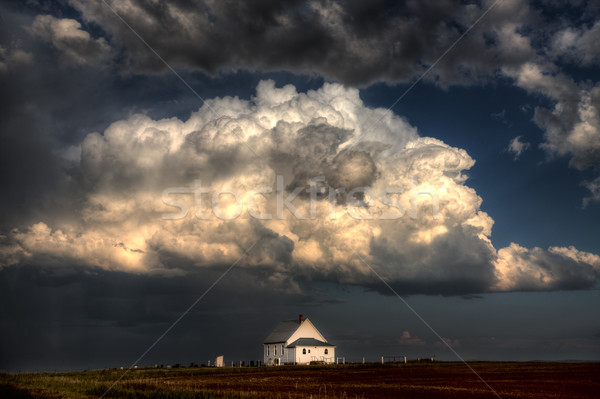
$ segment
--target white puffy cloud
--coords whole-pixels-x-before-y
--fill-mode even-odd
[[[570,165],[580,170],[597,167],[600,163],[600,83],[585,82],[578,84],[572,79],[564,74],[558,73],[553,65],[532,63],[528,63],[517,69],[505,68],[504,73],[514,78],[516,85],[534,94],[542,94],[554,102],[553,109],[535,107],[534,121],[544,132],[544,141],[540,146],[551,156],[570,156]],[[591,200],[595,198],[593,183],[584,183],[592,193]],[[590,200],[584,200],[585,205]]]
[[[530,249],[525,248],[512,242],[508,247],[499,250],[495,264],[499,279],[495,289],[502,291],[509,290],[523,290],[574,289],[591,287],[596,283],[600,270],[600,256],[580,251],[573,247],[551,247],[546,251],[537,247]]]
[[[526,142],[522,142],[521,139],[522,136],[517,136],[511,140],[508,146],[507,151],[513,154],[515,160],[519,158],[523,152],[527,150],[530,146],[530,143]]]
[[[86,64],[94,66],[103,66],[112,56],[112,49],[103,37],[96,39],[92,38],[88,32],[82,29],[81,23],[77,20],[66,18],[56,18],[50,15],[37,15],[29,29],[33,36],[52,44],[56,49],[60,51],[60,62],[64,65],[75,65]]]
[[[536,111],[536,122],[545,129],[546,142],[542,146],[549,152],[560,155],[570,155],[572,165],[579,169],[584,169],[597,164],[600,160],[600,84],[590,88],[583,88],[577,92],[578,101],[568,102],[559,98],[554,110],[550,111],[540,109]]]
[[[591,27],[584,26],[578,27],[569,27],[561,30],[555,33],[551,42],[551,49],[550,54],[554,57],[567,62],[588,66],[600,62],[600,43],[597,38],[600,37],[600,21],[595,21]]]
[[[462,149],[454,148],[434,138],[419,137],[415,128],[396,115],[364,106],[357,90],[327,83],[321,89],[299,94],[292,85],[277,89],[272,81],[262,81],[251,101],[228,97],[209,100],[185,122],[177,118],[157,120],[138,114],[112,124],[102,133],[90,133],[81,144],[80,165],[75,176],[82,194],[76,219],[51,225],[43,220],[27,229],[14,230],[0,240],[0,258],[3,265],[30,263],[60,265],[65,263],[138,273],[182,274],[191,269],[232,264],[242,257],[239,266],[275,285],[282,284],[289,289],[299,289],[294,281],[327,280],[379,288],[379,282],[370,267],[403,292],[458,294],[496,290],[531,289],[553,289],[565,286],[583,288],[595,285],[597,273],[596,258],[573,249],[528,250],[514,245],[496,252],[491,241],[493,219],[480,209],[482,199],[466,184],[468,171],[476,162]]]
[[[600,177],[598,177],[591,181],[587,181],[582,183],[590,192],[592,194],[588,197],[584,198],[583,202],[583,206],[584,208],[588,206],[590,202],[594,201],[596,202],[600,201]]]
[[[557,72],[554,66],[532,62],[528,62],[516,68],[504,68],[503,73],[515,79],[515,84],[533,94],[542,94],[554,100],[564,99],[568,99],[575,95],[578,90],[577,86],[572,79],[565,75]]]

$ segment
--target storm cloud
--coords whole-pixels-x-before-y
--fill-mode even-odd
[[[196,2],[180,1],[163,4],[135,0],[126,3],[109,1],[110,8],[101,1],[86,1],[72,0],[71,5],[81,12],[84,19],[101,27],[115,48],[121,50],[125,58],[124,68],[138,72],[163,72],[166,68],[114,13],[120,15],[168,64],[202,70],[210,74],[237,69],[266,70],[288,70],[297,73],[317,74],[349,85],[366,85],[377,81],[404,82],[420,75],[492,5],[491,0],[478,4],[467,4],[455,1],[384,2],[339,1],[291,2],[263,1],[240,4],[236,2]],[[522,1],[502,1],[495,6],[494,15],[483,27],[465,39],[465,43],[446,57],[433,72],[431,78],[443,85],[486,81],[499,65],[516,66],[531,58],[533,53],[527,44],[530,40],[517,33],[522,23],[539,24],[538,14]]]
[[[134,0],[127,3],[71,0],[70,4],[81,13],[82,19],[89,25],[100,27],[104,37],[92,39],[73,19],[57,19],[47,15],[37,16],[31,32],[49,32],[45,36],[62,54],[62,59],[93,61],[112,57],[114,66],[125,74],[162,74],[170,67],[201,71],[213,76],[234,71],[288,71],[319,76],[351,86],[367,86],[375,82],[404,83],[421,78],[442,87],[488,84],[506,78],[531,93],[544,95],[553,103],[552,107],[536,107],[534,121],[545,133],[541,146],[550,157],[568,156],[572,166],[580,170],[594,168],[600,163],[598,153],[597,81],[575,80],[561,73],[562,67],[589,67],[597,64],[597,44],[593,37],[599,28],[597,7],[592,1],[574,5],[580,13],[553,18],[565,5],[560,2],[541,5],[521,0],[466,3],[452,0],[391,3],[382,1],[367,2],[353,1],[277,2],[265,1],[242,4],[235,2],[196,2],[178,1],[165,4]],[[593,192],[583,203],[598,200]],[[472,25],[488,11],[483,22]]]
[[[184,275],[190,271],[238,262],[249,273],[268,274],[268,281],[286,292],[301,292],[300,281],[332,281],[374,288],[380,283],[370,268],[404,293],[461,294],[492,291],[589,288],[595,286],[600,268],[597,256],[571,248],[527,249],[514,244],[498,251],[491,245],[492,218],[480,209],[482,199],[467,184],[467,172],[476,162],[464,151],[432,138],[418,136],[417,130],[400,117],[381,109],[371,109],[363,105],[357,90],[329,83],[317,90],[299,94],[291,84],[278,89],[272,81],[262,81],[250,101],[232,97],[210,99],[185,122],[177,118],[154,120],[140,113],[113,123],[102,133],[89,133],[81,144],[81,158],[72,172],[82,197],[75,218],[53,223],[41,220],[27,228],[14,230],[2,238],[2,265],[43,264],[60,268],[65,263],[114,271],[166,275]],[[368,121],[381,119],[375,126]]]

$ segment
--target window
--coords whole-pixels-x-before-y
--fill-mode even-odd
[[[324,354],[327,355],[328,353],[328,349],[327,348],[324,350]]]
[[[305,348],[302,350],[302,354],[306,354],[306,350]]]
[[[266,348],[266,353],[268,357],[270,355],[269,350],[269,345],[267,345]]]
[[[275,344],[274,347],[274,356],[277,356],[277,348]]]
[[[308,353],[310,353],[310,349],[309,348]]]
[[[284,353],[284,344],[281,344],[281,354],[283,357]]]

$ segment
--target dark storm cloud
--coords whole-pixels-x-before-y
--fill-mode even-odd
[[[133,110],[147,109],[170,114],[189,111],[188,102],[192,94],[185,93],[177,98],[180,102],[172,101],[173,93],[177,92],[176,78],[171,76],[155,81],[143,77],[127,80],[115,75],[111,69],[77,62],[61,49],[54,48],[53,39],[59,40],[70,52],[78,51],[79,62],[89,52],[86,46],[92,39],[86,40],[85,32],[75,28],[75,38],[61,35],[31,35],[36,15],[22,4],[7,3],[0,6],[0,88],[0,128],[2,143],[0,147],[0,184],[2,191],[0,198],[0,234],[17,227],[31,224],[35,220],[69,219],[80,209],[82,196],[81,171],[73,168],[79,163],[80,144],[83,137],[92,131],[102,131],[118,117],[124,117]],[[194,97],[193,102],[195,109],[201,101]],[[74,40],[76,46],[72,49],[70,40]],[[53,6],[44,11],[55,11]]]
[[[210,74],[237,69],[264,70],[286,70],[320,75],[350,85],[364,85],[377,81],[398,82],[407,81],[423,73],[476,19],[490,5],[465,4],[455,0],[397,2],[378,1],[306,2],[301,1],[219,2],[214,3],[180,1],[167,3],[129,2],[127,8],[116,2],[109,3],[143,39],[170,64],[202,70]],[[486,80],[498,67],[519,65],[534,55],[530,51],[512,46],[507,37],[516,26],[515,21],[535,24],[536,17],[523,2],[503,2],[486,22],[485,27],[478,28],[433,71],[440,84],[467,83]],[[113,13],[102,1],[74,1],[70,3],[82,13],[84,20],[97,24],[106,32],[113,46],[122,50],[126,69],[138,72],[162,72],[167,68]]]
[[[518,71],[533,65],[555,76],[560,65],[592,66],[597,64],[597,41],[593,40],[600,28],[598,7],[591,2],[537,4],[519,0],[498,2],[484,19],[450,51],[446,52],[461,35],[492,5],[491,1],[473,3],[445,0],[441,1],[412,1],[400,3],[381,1],[256,2],[240,4],[236,2],[194,3],[183,1],[168,4],[134,1],[124,8],[116,2],[110,4],[170,65],[213,74],[235,70],[274,71],[281,70],[318,75],[350,85],[364,86],[374,82],[407,82],[421,76],[443,53],[444,55],[424,79],[441,86],[483,84],[507,77],[534,94],[543,94],[557,105],[553,108],[536,108],[534,121],[546,133],[543,147],[549,155],[569,156],[573,166],[583,170],[598,164],[598,118],[590,117],[584,108],[591,97],[592,112],[596,112],[594,83],[573,81],[568,92],[554,92],[543,87],[526,87],[520,80]],[[102,27],[114,48],[123,53],[118,62],[120,69],[135,73],[162,73],[168,68],[101,1],[89,2],[74,0],[70,3],[82,13],[84,20]],[[600,200],[594,189],[596,183],[583,182],[592,194],[583,204]],[[581,123],[591,123],[592,132],[583,134],[576,131]]]
[[[598,119],[582,108],[592,99],[591,112],[596,112],[594,84],[574,79],[569,93],[554,93],[543,87],[529,88],[520,81],[519,70],[534,65],[555,76],[560,66],[591,67],[597,64],[597,42],[594,38],[600,30],[598,6],[590,2],[556,2],[541,4],[518,0],[496,2],[488,15],[453,47],[454,42],[494,3],[490,1],[471,3],[450,0],[397,2],[378,1],[254,2],[241,4],[237,2],[197,3],[182,1],[163,4],[135,0],[124,6],[117,2],[109,4],[170,65],[204,72],[213,75],[234,70],[279,71],[314,74],[349,85],[365,86],[375,82],[408,82],[422,75],[432,64],[437,63],[424,79],[440,86],[486,84],[507,77],[534,94],[543,94],[555,104],[554,108],[536,108],[534,121],[546,133],[543,147],[549,155],[569,156],[573,166],[584,170],[598,164]],[[120,70],[129,73],[163,73],[169,69],[102,1],[71,0],[72,4],[88,24],[99,26],[119,55],[114,61]],[[600,199],[595,190],[596,180],[582,183],[593,194],[584,200],[585,205]],[[577,132],[580,123],[590,123],[593,131],[582,134]]]
[[[56,189],[65,183],[59,158],[48,149],[56,148],[56,132],[51,125],[57,123],[45,113],[51,105],[46,106],[45,100],[50,95],[38,79],[33,57],[30,62],[15,66],[5,59],[6,68],[0,70],[0,85],[3,89],[0,98],[0,132],[2,132],[2,144],[0,148],[0,184],[2,188],[0,199],[0,220],[4,230],[35,213],[35,219],[47,209]],[[10,13],[0,9],[2,18],[0,26],[0,47],[14,52],[14,47],[21,48],[28,45],[27,36],[21,28],[31,21],[22,15]]]
[[[434,239],[430,242],[416,245],[389,246],[387,237],[379,237],[371,240],[371,251],[377,265],[385,265],[382,270],[390,270],[394,268],[401,270],[399,277],[392,282],[391,286],[401,295],[423,293],[428,294],[459,295],[486,292],[498,282],[494,264],[495,254],[489,250],[487,243],[477,238],[478,231],[470,226],[455,226],[450,234],[443,235]],[[377,281],[369,287],[387,295],[392,295],[388,287]],[[461,252],[449,250],[451,248],[461,248]]]
[[[344,1],[338,2],[221,2],[213,3],[179,1],[166,4],[132,0],[125,8],[120,2],[108,3],[171,66],[203,71],[211,75],[237,70],[302,72],[353,85],[367,85],[373,82],[405,82],[420,76],[493,3],[465,4],[455,0],[404,3]],[[518,81],[519,70],[533,64],[554,73],[554,62],[587,66],[595,63],[594,33],[598,31],[598,8],[592,2],[537,4],[516,0],[498,2],[487,17],[446,54],[426,78],[442,86],[486,83],[505,76]],[[54,48],[62,65],[110,66],[124,74],[165,73],[169,68],[101,1],[73,1],[69,3],[81,13],[81,20],[38,14],[27,30]],[[542,146],[550,154],[569,155],[575,168],[584,169],[597,162],[597,131],[580,139],[583,145],[575,149],[570,141],[577,121],[589,122],[581,115],[581,104],[594,93],[577,82],[573,82],[575,89],[565,96],[553,94],[539,87],[529,90],[533,93],[541,93],[557,103],[556,109],[537,108],[534,121],[546,132],[546,142]],[[592,193],[586,204],[597,199],[592,183],[585,183]],[[225,152],[212,157],[225,159],[232,155]],[[591,120],[592,126],[597,127],[597,121]]]

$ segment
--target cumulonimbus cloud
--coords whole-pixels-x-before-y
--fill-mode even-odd
[[[76,219],[50,225],[42,220],[27,229],[15,230],[3,237],[0,252],[2,265],[39,264],[71,264],[137,273],[183,274],[186,270],[230,264],[243,257],[238,266],[265,276],[267,281],[293,288],[295,281],[322,280],[377,287],[380,282],[371,269],[404,292],[458,294],[493,291],[589,288],[596,284],[600,268],[599,256],[572,248],[528,249],[515,244],[496,251],[491,241],[493,219],[480,209],[482,200],[467,183],[467,172],[476,162],[462,149],[452,147],[439,140],[418,135],[417,130],[400,117],[381,109],[366,108],[360,99],[358,90],[327,83],[321,89],[299,94],[291,84],[278,89],[273,81],[262,81],[250,101],[228,97],[209,100],[185,122],[177,118],[154,120],[140,113],[113,123],[102,133],[90,133],[81,144],[81,157],[73,176],[82,195]]]

